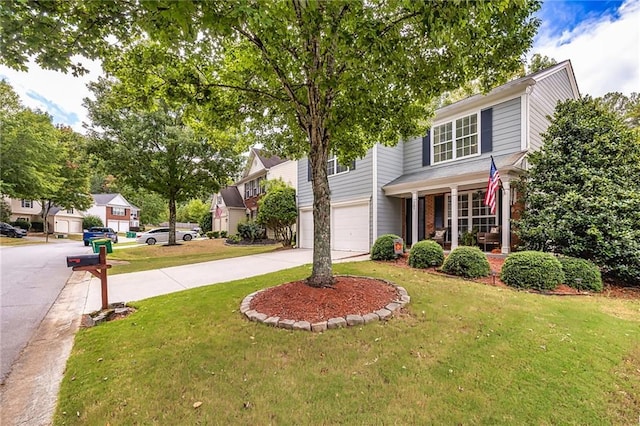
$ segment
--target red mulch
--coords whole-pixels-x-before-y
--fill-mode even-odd
[[[314,323],[348,315],[363,315],[373,312],[382,308],[392,301],[398,299],[396,288],[377,279],[362,277],[336,276],[334,286],[330,288],[314,288],[307,285],[302,281],[292,282],[268,289],[259,293],[252,299],[251,308],[268,316],[278,317],[298,321],[306,321]]]
[[[251,308],[270,316],[313,323],[352,314],[363,315],[382,308],[392,301],[398,298],[395,288],[379,280],[363,277],[350,277],[336,276],[336,285],[332,288],[313,288],[300,281],[292,282],[270,288],[257,294],[251,302]],[[629,299],[640,299],[640,288],[626,287],[613,284],[606,284],[604,290],[600,295],[607,297]],[[505,258],[488,256],[491,269],[496,272],[495,277],[491,276],[475,279],[474,281],[501,287],[507,287],[500,279],[500,271]],[[552,292],[544,293],[555,295],[583,295],[592,293],[577,290],[562,284]],[[406,255],[394,262],[397,267],[408,268]],[[430,270],[429,273],[444,274],[440,272],[434,272]]]

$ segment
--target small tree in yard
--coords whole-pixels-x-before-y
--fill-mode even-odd
[[[570,100],[558,105],[549,128],[543,136],[544,143],[541,150],[528,156],[532,168],[523,180],[526,208],[520,220],[516,222],[516,229],[525,249],[549,251],[592,261],[602,269],[604,275],[638,285],[640,281],[640,134],[629,129],[621,118],[597,100],[587,97],[580,100]]]
[[[274,232],[277,240],[282,242],[285,247],[291,246],[293,237],[293,226],[296,222],[297,216],[297,211],[295,195],[295,189],[288,186],[281,180],[267,182],[267,192],[259,201],[259,209],[257,219],[258,223]]]
[[[83,217],[83,229],[88,229],[94,227],[102,227],[104,226],[103,222],[101,218],[95,215],[87,215]]]

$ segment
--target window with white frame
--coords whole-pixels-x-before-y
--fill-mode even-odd
[[[33,208],[33,200],[29,200],[23,199],[21,201],[21,207],[24,208]]]
[[[437,163],[471,156],[479,153],[478,138],[478,114],[472,114],[467,116],[459,118],[453,121],[441,124],[433,127],[433,164]]]
[[[484,205],[485,191],[469,192],[458,194],[458,225],[459,233],[461,234],[467,231],[487,232],[497,224],[497,215],[490,212],[490,207]],[[447,195],[447,224],[451,228],[451,196]]]
[[[72,214],[74,213],[74,209],[72,208],[68,209],[66,211],[67,214]]]
[[[347,172],[350,170],[348,166],[345,166],[339,163],[337,158],[334,154],[327,162],[327,175],[330,176],[342,173]]]
[[[117,216],[125,216],[125,208],[121,207],[112,207],[112,215]]]

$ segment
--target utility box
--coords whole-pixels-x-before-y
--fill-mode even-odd
[[[100,260],[99,255],[78,255],[74,256],[67,256],[66,261],[67,259],[67,267],[85,266],[98,265],[100,264]]]

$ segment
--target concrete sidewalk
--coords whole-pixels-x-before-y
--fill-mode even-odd
[[[109,276],[108,281],[108,302],[129,302],[197,287],[247,278],[312,263],[313,250],[309,249],[294,249],[200,263],[154,270]],[[101,308],[101,289],[100,280],[94,277],[90,280],[85,307],[82,313],[93,313]],[[369,260],[369,255],[365,253],[332,251],[332,259],[334,263],[345,261]]]

